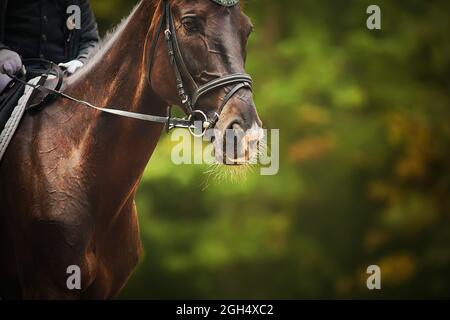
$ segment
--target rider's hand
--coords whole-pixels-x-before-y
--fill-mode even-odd
[[[20,57],[16,52],[6,49],[1,49],[0,52],[0,73],[6,74],[14,74],[19,71],[22,67],[22,62]]]
[[[81,61],[77,60],[73,60],[66,63],[60,63],[59,66],[65,69],[66,69],[68,74],[71,75],[84,66],[84,65]]]

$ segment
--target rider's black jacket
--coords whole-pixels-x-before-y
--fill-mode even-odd
[[[0,0],[0,49],[7,48],[17,52],[24,58],[45,58],[56,63],[65,62],[75,59],[85,62],[99,41],[98,28],[88,0]],[[77,5],[81,10],[81,28],[69,30],[66,22],[72,12],[67,13],[67,8],[72,5]]]

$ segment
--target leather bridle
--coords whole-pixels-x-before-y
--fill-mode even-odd
[[[188,129],[195,136],[204,136],[208,129],[214,128],[224,108],[229,101],[237,92],[243,88],[252,89],[252,79],[249,75],[241,73],[226,75],[220,77],[200,86],[198,86],[192,77],[185,63],[177,40],[174,22],[170,5],[168,0],[163,0],[162,9],[163,11],[154,37],[152,46],[148,72],[149,79],[151,79],[151,72],[154,62],[154,58],[159,40],[164,27],[164,33],[170,62],[173,67],[176,79],[176,83],[178,92],[183,108],[188,117],[181,119],[170,116],[170,106],[168,109],[168,113],[167,117],[137,113],[114,108],[105,108],[96,106],[86,101],[74,97],[56,89],[47,88],[39,84],[35,85],[28,83],[16,75],[8,74],[14,80],[44,93],[69,100],[70,101],[81,104],[99,111],[115,115],[149,122],[165,124],[168,131],[177,128],[181,128]],[[203,97],[217,90],[229,86],[233,86],[223,99],[221,104],[214,114],[213,118],[209,118],[202,110],[196,109],[199,101]],[[191,87],[195,89],[192,95],[188,95],[184,82],[187,79],[190,83]],[[197,124],[201,124],[200,129]],[[200,120],[197,116],[201,116]]]
[[[244,88],[252,89],[252,79],[248,74],[240,73],[225,75],[199,86],[194,80],[187,67],[178,43],[171,7],[168,0],[163,0],[162,7],[162,13],[153,41],[151,48],[151,55],[148,74],[150,79],[155,57],[157,46],[164,27],[164,35],[167,47],[170,62],[173,67],[176,80],[177,91],[182,105],[181,106],[188,115],[190,120],[198,121],[202,121],[202,130],[201,137],[209,129],[214,127],[218,121],[223,109],[232,97],[240,90]],[[198,103],[201,98],[217,90],[229,86],[233,86],[223,99],[221,104],[211,119],[202,111],[197,108]],[[184,81],[189,82],[191,88],[195,88],[191,96],[187,92]],[[190,126],[188,128],[194,136],[198,134],[192,131],[193,126]],[[178,126],[175,123],[173,127],[184,127],[180,123]],[[197,119],[197,115],[201,115],[204,119]],[[168,127],[169,131],[172,128]]]

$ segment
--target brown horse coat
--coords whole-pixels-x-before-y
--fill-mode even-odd
[[[59,99],[38,114],[25,116],[0,166],[0,235],[1,239],[0,296],[4,298],[35,298],[39,299],[58,298],[108,298],[116,296],[125,284],[140,257],[141,247],[134,197],[144,169],[156,146],[163,126],[101,113],[65,100]],[[150,84],[148,77],[149,47],[158,18],[153,1],[143,0],[102,49],[80,73],[69,79],[65,93],[84,99],[95,105],[120,108],[135,112],[164,115],[167,103],[178,103],[175,84],[163,39],[159,42]],[[227,24],[239,22],[233,34],[248,32],[249,22],[238,7],[221,8],[210,0],[189,1],[178,0],[173,3],[181,45],[188,56],[195,56],[196,48],[186,48],[191,41],[181,19],[185,11],[195,9],[223,21],[217,24],[232,30]],[[194,76],[197,82],[203,77],[229,71],[243,71],[246,40],[239,39],[219,45],[223,51],[209,54],[216,58],[200,64],[194,60],[189,63],[190,70],[203,65],[206,71]],[[239,116],[243,119],[242,124],[250,127],[253,122],[258,121],[250,92],[243,91],[227,108],[217,126],[226,127]],[[81,290],[69,290],[66,285],[67,267],[75,264],[81,268]],[[212,99],[219,102],[223,93]],[[221,69],[217,59],[224,62]]]

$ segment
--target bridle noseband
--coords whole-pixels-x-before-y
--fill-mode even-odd
[[[182,121],[169,122],[167,129],[170,130],[174,128],[188,128],[194,136],[203,136],[207,130],[214,127],[218,121],[223,109],[229,101],[237,92],[243,88],[252,89],[252,79],[248,74],[238,73],[222,76],[207,83],[199,87],[190,73],[184,61],[178,42],[171,8],[168,0],[163,0],[162,13],[151,48],[151,56],[148,73],[150,79],[158,42],[165,25],[164,34],[170,62],[173,67],[176,80],[177,91],[184,110],[188,115],[187,124]],[[202,111],[197,109],[198,101],[203,97],[214,91],[229,86],[233,86],[231,90],[225,95],[221,104],[211,119]],[[191,121],[202,121],[202,133],[194,132],[195,127]],[[187,93],[183,78],[189,82],[191,87],[195,89],[191,96]],[[203,119],[196,118],[199,114]],[[171,119],[169,106],[169,114],[168,118]]]

